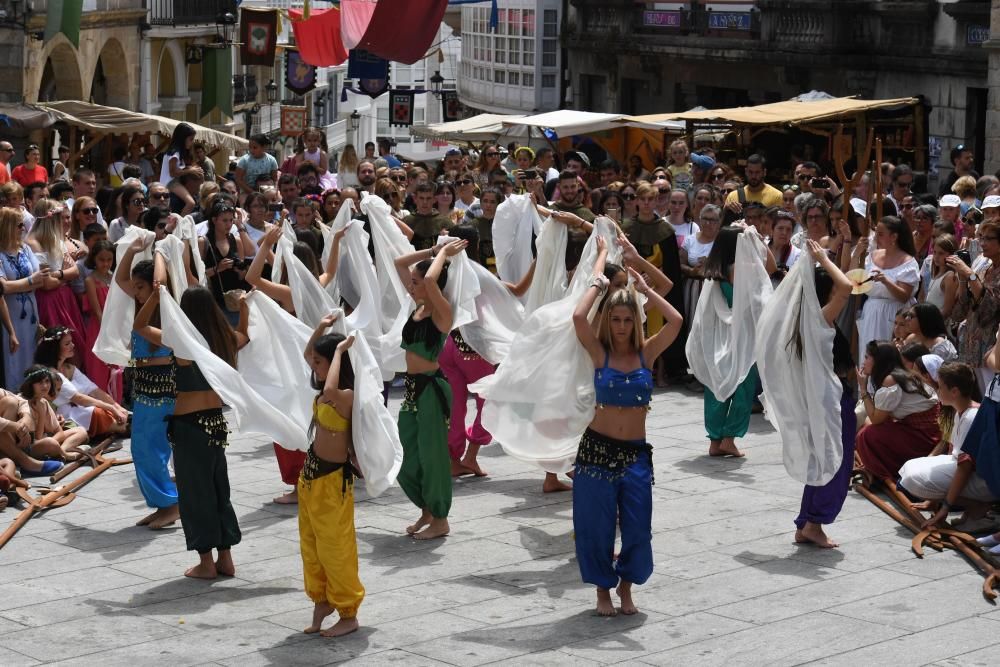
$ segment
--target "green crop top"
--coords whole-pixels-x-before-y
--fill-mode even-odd
[[[176,364],[175,379],[177,392],[211,391],[213,389],[195,363],[192,363],[188,365]]]
[[[431,317],[426,317],[420,320],[414,320],[412,313],[402,330],[402,348],[415,354],[429,361],[436,361],[443,349],[447,337],[445,333],[439,331],[434,324]]]

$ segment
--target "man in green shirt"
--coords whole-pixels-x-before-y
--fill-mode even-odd
[[[574,214],[588,223],[593,223],[596,217],[594,213],[580,202],[580,188],[577,174],[569,170],[565,170],[560,173],[558,190],[560,198],[550,205],[553,210],[569,212]],[[574,270],[579,261],[589,233],[579,228],[570,228],[566,251],[566,266],[568,271]]]
[[[441,215],[434,208],[435,203],[434,188],[432,184],[425,182],[416,186],[413,197],[416,211],[404,219],[404,223],[413,230],[412,244],[415,250],[423,250],[431,248],[436,242],[440,232],[453,226],[452,222],[447,216]]]

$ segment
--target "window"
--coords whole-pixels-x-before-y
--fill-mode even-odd
[[[522,63],[526,66],[534,66],[534,42],[530,39],[522,40],[524,54]]]
[[[507,14],[508,10],[502,8],[498,10],[498,19],[497,34],[502,35],[507,35]]]
[[[511,9],[508,14],[509,18],[508,24],[509,26],[509,35],[518,36],[521,34],[520,30],[521,10],[517,9]]]
[[[556,76],[553,74],[542,74],[542,87],[547,88],[554,88],[556,85]]]
[[[556,10],[545,10],[543,14],[543,36],[547,38],[554,38],[558,36],[558,14]]]
[[[522,79],[522,85],[526,87],[534,87],[534,75],[530,73],[524,73]]]
[[[520,76],[518,72],[513,72],[513,71],[509,73],[509,85],[519,85],[519,76]]]
[[[516,65],[520,64],[520,53],[517,49],[518,44],[520,40],[511,40],[510,50],[508,51],[509,57],[508,63],[512,65]]]
[[[496,47],[495,52],[495,62],[499,64],[504,64],[506,61],[506,47],[507,49],[506,39],[498,36],[495,40]]]
[[[523,12],[523,17],[522,24],[524,36],[534,36],[535,32],[535,11],[532,9],[525,9]]]
[[[542,41],[542,67],[555,67],[557,64],[557,41],[553,39],[546,39]]]
[[[501,70],[496,70],[494,73],[494,83],[505,83],[505,71]],[[511,73],[512,77],[513,80],[514,73]]]
[[[386,135],[390,133],[389,122],[389,107],[379,107],[377,110],[377,135]]]

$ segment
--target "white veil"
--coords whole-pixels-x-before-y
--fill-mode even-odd
[[[94,354],[105,363],[124,367],[129,364],[131,336],[135,313],[135,301],[121,289],[116,280],[112,280],[102,317],[100,331],[93,348]],[[152,259],[153,249],[151,239],[155,238],[155,233],[132,224],[116,245],[116,265],[120,264],[128,248],[136,238],[150,239],[149,246],[133,257],[133,266],[143,260]]]
[[[568,229],[565,225],[554,220],[550,217],[544,221],[536,241],[537,254],[533,278],[524,299],[526,314],[530,314],[542,306],[562,298],[566,294],[567,284],[567,275],[565,258],[568,239]],[[512,281],[516,283],[523,277],[523,273]]]
[[[175,236],[186,243],[191,249],[192,262],[191,271],[201,285],[206,285],[207,280],[204,263],[199,250],[197,228],[191,216],[185,216],[179,220],[172,233]]]
[[[177,357],[195,362],[209,384],[230,409],[226,414],[234,427],[243,431],[265,434],[288,449],[304,449],[307,445],[307,436],[304,427],[259,395],[235,369],[213,353],[202,336],[171,297],[165,287],[160,286],[160,309],[163,344],[171,348]]]
[[[840,416],[841,383],[834,370],[833,359],[834,328],[826,323],[816,294],[814,263],[811,258],[800,258],[782,281],[760,316],[757,333],[757,364],[768,405],[766,414],[781,436],[785,469],[792,478],[805,484],[819,486],[829,482],[840,468],[843,457],[842,428]],[[788,342],[800,336],[802,348],[801,359]]]
[[[534,204],[528,194],[508,196],[497,208],[492,227],[492,232],[497,271],[501,280],[516,283],[526,274],[532,261],[531,242],[532,234],[537,233],[541,226],[541,221]]]
[[[506,453],[520,460],[534,463],[549,472],[565,472],[572,468],[581,435],[593,417],[595,402],[592,361],[578,340],[572,325],[572,314],[592,279],[592,271],[598,253],[596,241],[597,234],[606,240],[609,251],[608,261],[617,261],[621,253],[616,242],[616,229],[609,219],[602,217],[595,220],[595,228],[583,251],[582,257],[565,297],[543,306],[528,316],[510,344],[510,352],[494,374],[470,386],[471,390],[486,400],[483,412],[483,424],[500,443]],[[593,318],[597,308],[596,302],[589,316]]]
[[[686,352],[688,362],[695,377],[713,392],[717,399],[724,400],[731,396],[749,373],[755,361],[756,324],[765,305],[770,299],[773,288],[764,265],[767,249],[756,230],[749,226],[738,236],[733,279],[734,288],[733,305],[730,309],[717,282],[709,280],[701,292],[687,341]]]

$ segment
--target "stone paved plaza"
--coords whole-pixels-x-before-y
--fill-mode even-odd
[[[542,495],[540,471],[506,457],[498,447],[485,448],[481,460],[490,478],[456,482],[450,538],[421,544],[402,534],[417,513],[397,488],[371,501],[358,486],[356,516],[362,580],[367,588],[359,633],[338,640],[302,635],[312,605],[303,593],[295,510],[269,502],[283,490],[269,442],[259,437],[236,438],[228,453],[234,499],[244,538],[234,552],[238,577],[202,583],[179,576],[194,561],[178,528],[157,533],[132,526],[146,512],[130,465],[112,469],[83,489],[72,504],[31,521],[0,553],[0,666],[41,664],[124,665],[320,665],[348,661],[353,664],[458,665],[584,665],[621,662],[658,665],[790,665],[815,662],[850,665],[996,665],[1000,641],[1000,613],[980,596],[981,576],[959,556],[948,551],[917,560],[909,550],[909,534],[853,492],[839,520],[828,532],[843,545],[835,552],[791,544],[801,488],[785,475],[776,434],[755,415],[744,461],[708,459],[699,396],[674,390],[657,395],[649,423],[656,473],[653,526],[656,569],[651,581],[635,590],[640,615],[607,619],[593,615],[593,588],[581,585],[573,551],[570,494]],[[0,515],[0,530],[17,514],[9,509]]]

